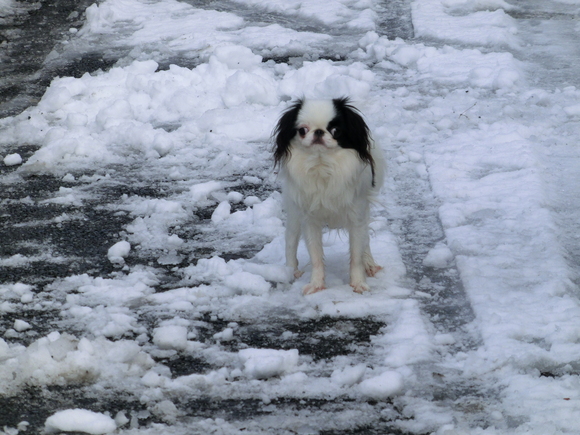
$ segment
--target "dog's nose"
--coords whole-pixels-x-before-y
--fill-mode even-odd
[[[324,131],[321,129],[317,129],[316,131],[315,129],[314,135],[317,137],[322,137],[324,135]]]

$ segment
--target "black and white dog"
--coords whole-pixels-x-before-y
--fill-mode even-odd
[[[369,245],[369,216],[370,202],[382,186],[384,175],[384,160],[379,148],[375,147],[368,127],[359,111],[351,105],[348,98],[328,100],[298,100],[283,113],[274,131],[275,142],[274,153],[275,164],[279,165],[283,183],[284,206],[287,214],[286,235],[286,266],[293,268],[296,279],[303,274],[298,268],[297,249],[302,232],[304,235],[312,266],[311,282],[303,288],[303,294],[310,294],[325,289],[325,277],[322,238],[323,228],[346,229],[349,233],[350,257],[350,284],[356,292],[361,293],[369,289],[365,276],[373,276],[382,268],[373,260]]]

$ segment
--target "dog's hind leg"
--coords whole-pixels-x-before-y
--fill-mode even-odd
[[[366,275],[370,277],[374,277],[379,271],[383,269],[383,267],[379,265],[375,262],[370,250],[370,247],[367,247],[363,256],[363,261],[365,269]]]

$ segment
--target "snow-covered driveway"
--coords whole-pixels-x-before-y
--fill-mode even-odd
[[[177,1],[106,0],[89,7],[47,55],[43,71],[54,70],[85,53],[98,53],[99,65],[114,67],[72,77],[55,78],[38,104],[13,117],[0,118],[2,251],[0,259],[0,425],[6,433],[56,431],[138,434],[551,434],[580,434],[580,306],[578,298],[580,251],[580,152],[576,142],[580,120],[578,3],[574,1],[426,0],[383,2],[376,0]],[[385,270],[369,280],[372,290],[360,296],[348,286],[346,236],[330,231],[325,238],[329,290],[305,297],[300,292],[310,271],[293,283],[283,263],[283,213],[270,152],[270,133],[280,113],[294,97],[339,97],[349,95],[364,114],[387,158],[388,180],[373,213],[372,251]],[[16,3],[0,0],[3,20],[26,13]],[[300,263],[307,264],[307,252],[300,248]]]

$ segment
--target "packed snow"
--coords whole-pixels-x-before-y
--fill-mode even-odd
[[[87,8],[85,24],[50,57],[91,46],[125,54],[111,70],[54,79],[41,100],[21,114],[0,120],[0,151],[8,171],[2,183],[12,185],[41,174],[59,178],[65,185],[41,203],[64,207],[55,225],[84,217],[70,214],[70,208],[86,205],[98,195],[94,187],[111,187],[120,180],[161,186],[162,195],[126,193],[101,208],[128,221],[103,255],[114,271],[106,275],[70,273],[47,284],[5,282],[0,284],[0,311],[15,318],[0,340],[0,394],[12,398],[28,387],[89,385],[135,397],[144,409],[125,417],[126,409],[63,409],[46,419],[46,432],[127,433],[311,433],[352,430],[373,424],[376,415],[404,434],[576,434],[580,412],[580,306],[578,295],[580,156],[576,141],[580,118],[580,90],[569,83],[552,83],[535,63],[529,22],[511,17],[525,5],[497,0],[412,0],[411,13],[416,38],[389,39],[381,34],[379,1],[340,0],[322,3],[313,0],[226,2],[227,8],[213,10],[178,1],[105,0]],[[368,281],[372,291],[356,295],[348,284],[348,240],[342,233],[328,232],[324,240],[328,290],[302,297],[309,270],[297,280],[284,265],[284,213],[271,158],[271,133],[277,119],[292,99],[303,97],[321,98],[349,96],[364,115],[387,159],[388,179],[373,211],[371,249],[384,270]],[[246,325],[330,319],[381,323],[366,346],[354,346],[350,353],[317,359],[296,349],[296,331],[282,330],[272,346],[245,346]],[[423,248],[423,277],[411,279],[403,252],[406,216],[428,210],[439,224],[444,235]],[[441,319],[453,312],[426,313],[442,296],[429,270],[460,281],[475,317],[460,328],[451,328]],[[189,400],[258,400],[265,411],[250,419],[183,417]],[[278,398],[348,400],[354,404],[344,412],[278,409]],[[165,363],[183,355],[208,362],[204,370],[175,375]],[[58,312],[59,321],[34,335],[35,323],[21,314],[44,310]],[[39,260],[33,255],[19,254],[0,259],[3,267],[21,267]],[[221,253],[246,246],[257,247],[255,254],[231,258]],[[247,12],[253,7],[257,15],[272,14],[280,22],[260,23]],[[345,331],[329,329],[315,338],[320,341],[340,338]],[[580,7],[580,2],[549,2],[555,9]],[[403,199],[411,197],[425,204],[410,212]],[[21,157],[16,148],[36,144],[33,155]],[[300,264],[309,263],[305,246],[299,247]],[[219,326],[208,338],[204,319]],[[171,64],[177,58],[188,59],[188,67]],[[5,430],[23,431],[26,421]],[[35,200],[28,197],[11,200],[25,204]],[[552,45],[568,44],[553,36]],[[13,4],[3,0],[0,12]]]

